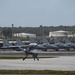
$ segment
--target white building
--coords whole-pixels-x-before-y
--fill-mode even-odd
[[[57,31],[49,32],[49,37],[64,37],[70,35],[72,35],[71,32],[67,31],[59,30],[61,31]]]
[[[16,37],[21,37],[28,38],[26,37],[32,38],[36,38],[36,34],[24,33],[14,33],[13,36]]]

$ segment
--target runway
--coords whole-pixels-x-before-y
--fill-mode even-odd
[[[40,58],[40,60],[39,61],[35,60],[35,61],[32,59],[27,59],[24,61],[21,59],[9,59],[11,60],[7,59],[0,59],[0,70],[56,70],[69,71],[75,71],[75,56],[60,56],[57,58]]]

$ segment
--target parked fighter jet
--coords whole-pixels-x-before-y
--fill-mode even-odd
[[[20,39],[16,39],[16,43],[18,44],[15,45],[19,46],[23,48],[26,48],[30,45],[25,45]]]
[[[0,49],[12,49],[16,50],[20,48],[19,47],[14,45],[10,44],[6,38],[4,38],[3,41],[3,45]]]
[[[60,48],[58,49],[65,49],[69,51],[70,50],[70,46],[66,44],[62,43],[57,39],[55,37],[54,42],[54,44]]]
[[[75,43],[73,43],[68,39],[64,39],[64,43],[69,46],[71,47],[69,48],[74,48],[75,50]]]
[[[42,45],[46,47],[48,49],[55,49],[53,50],[58,51],[59,48],[57,48],[59,47],[54,44],[51,44],[47,41],[49,40],[43,39],[42,42],[43,42]]]

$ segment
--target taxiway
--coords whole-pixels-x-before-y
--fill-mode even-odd
[[[24,61],[21,59],[0,59],[0,70],[56,70],[69,71],[75,71],[75,56],[60,56],[56,58],[40,58],[40,60],[39,61],[35,60],[35,61],[32,59],[27,59]]]

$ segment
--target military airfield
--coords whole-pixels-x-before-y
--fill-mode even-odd
[[[34,49],[35,46],[37,48],[37,47],[40,48],[40,46],[42,47],[42,45],[39,45],[41,46],[36,45],[36,46],[31,45],[32,48],[33,46],[33,49],[28,52],[29,55],[30,53],[30,51],[34,51],[36,52],[32,52],[32,54],[28,56],[24,61],[23,58],[26,57],[26,51],[28,51],[28,49],[27,49],[24,51],[23,47],[22,49],[20,44],[20,46],[16,45],[12,45],[8,44],[8,47],[6,44],[8,43],[3,41],[4,44],[3,45],[0,50],[0,71],[6,71],[6,72],[3,72],[3,74],[5,73],[6,75],[7,70],[8,71],[12,73],[11,71],[17,71],[15,70],[22,71],[29,71],[31,70],[32,72],[39,71],[44,71],[44,70],[48,71],[46,70],[51,71],[59,71],[57,72],[62,71],[64,71],[75,72],[75,49],[70,46],[70,48],[69,46],[70,50],[58,48],[60,49],[56,51],[55,49],[47,49],[47,51],[41,51],[43,50]],[[38,61],[36,57],[35,62],[34,59],[33,54],[36,54],[37,52],[39,60]],[[12,48],[16,48],[17,47],[21,50],[19,51],[18,51]],[[29,43],[28,47],[30,47],[30,45]],[[28,72],[28,74],[32,74],[30,73]],[[18,74],[16,72],[14,73]],[[25,46],[27,45],[22,45]],[[67,45],[66,48],[68,47]],[[43,54],[41,53],[44,52]],[[60,43],[59,45],[61,45]],[[38,72],[37,73],[38,75]]]
[[[37,45],[36,42],[31,42],[27,45],[21,41],[21,43],[18,39],[18,42],[16,39],[16,43],[13,44],[14,41],[10,41],[12,42],[10,43],[9,44],[10,40],[9,42],[8,39],[4,38],[2,42],[3,42],[3,45],[0,50],[0,73],[5,74],[7,74],[11,72],[12,75],[12,72],[10,71],[14,71],[14,74],[18,74],[18,73],[22,74],[22,73],[26,74],[25,73],[27,71],[31,71],[34,75],[36,71],[45,71],[43,72],[50,71],[48,72],[55,71],[59,71],[57,72],[63,71],[63,72],[67,71],[67,73],[71,72],[75,74],[75,43],[67,42],[64,43],[60,42],[57,40],[59,42],[56,42],[53,44],[46,42],[45,42],[41,44],[38,43]],[[35,54],[39,55],[36,57],[36,55],[34,58],[33,55],[35,55]],[[27,53],[28,51],[28,54],[32,54],[28,56]],[[28,72],[27,74],[31,74],[32,73]],[[36,72],[38,73],[36,74],[42,74],[40,73]],[[40,51],[38,50],[40,47]],[[39,59],[38,61],[37,57],[39,58]],[[24,60],[22,59],[27,58]],[[31,48],[31,49],[28,48],[32,47]],[[43,53],[43,54],[40,53],[44,52]],[[23,72],[21,71],[25,71],[25,72]],[[42,50],[44,49],[45,51]],[[35,62],[34,60],[35,58]],[[46,74],[45,72],[44,74]],[[50,74],[49,72],[48,74]]]
[[[0,39],[0,75],[9,75],[7,74],[16,75],[43,75],[41,74],[48,75],[75,75],[75,9],[75,0],[0,0]],[[20,39],[20,40],[18,40],[16,39]],[[21,42],[20,41],[21,39]]]

